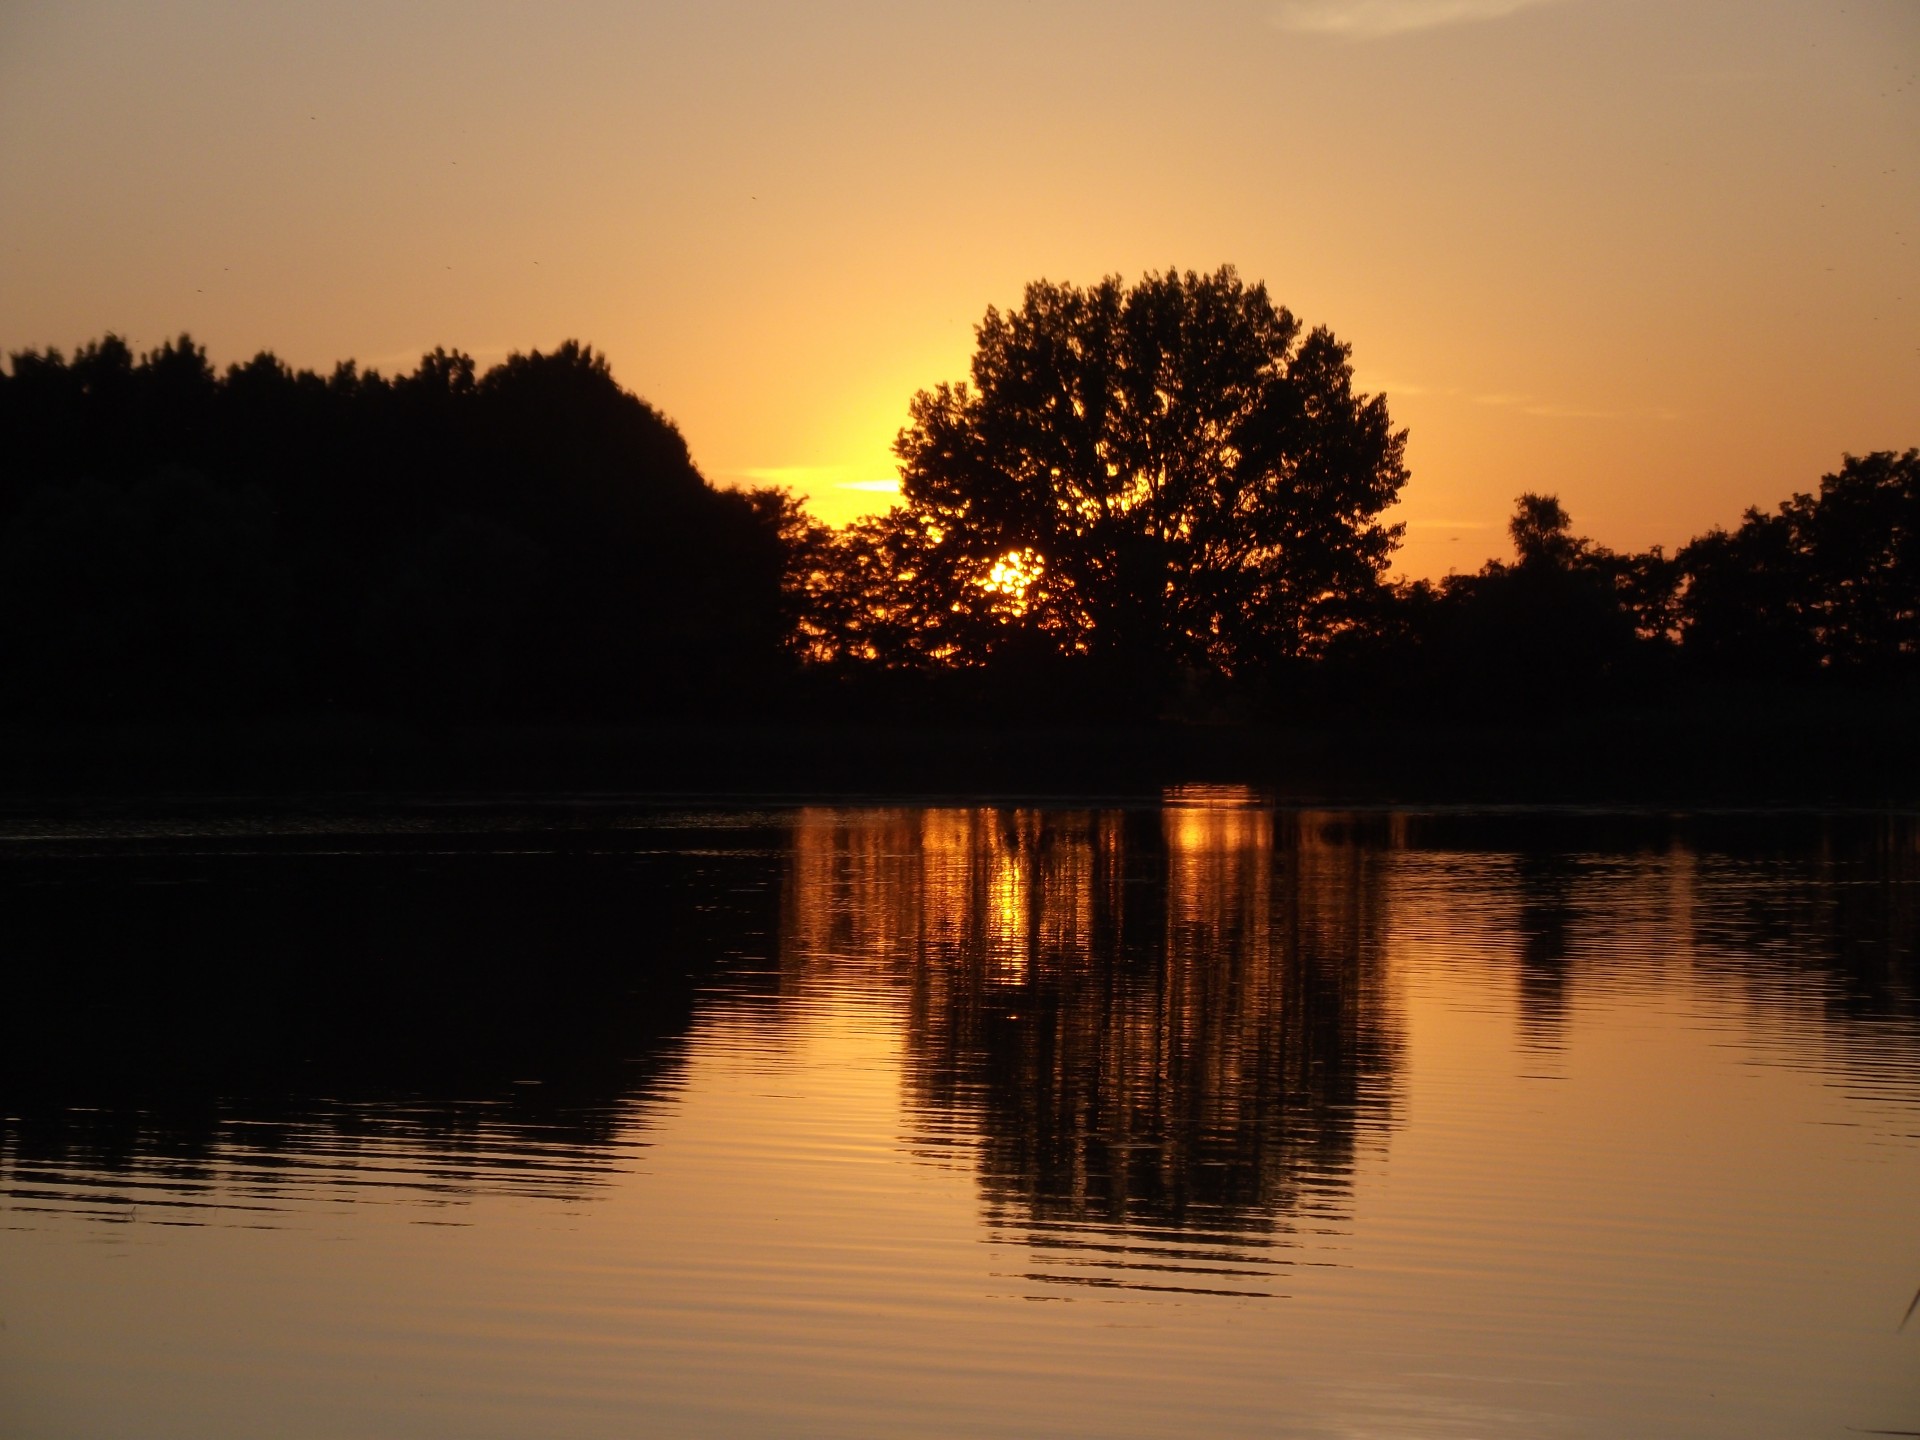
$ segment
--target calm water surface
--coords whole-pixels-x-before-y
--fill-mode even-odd
[[[1920,1239],[1920,823],[1904,818],[1323,814],[1271,810],[1234,791],[1186,791],[1151,809],[449,809],[376,816],[124,818],[0,829],[0,964],[7,988],[0,1099],[0,1433],[10,1437],[561,1437],[715,1435],[1839,1436],[1920,1428]]]

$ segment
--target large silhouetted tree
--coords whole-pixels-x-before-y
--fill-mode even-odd
[[[1258,286],[1225,267],[1213,274],[1151,273],[1130,288],[1113,276],[1089,288],[1036,282],[1015,312],[990,309],[977,329],[971,381],[918,393],[897,443],[905,508],[855,533],[848,553],[855,574],[885,569],[899,579],[856,624],[855,649],[899,660],[889,644],[935,659],[978,663],[1008,649],[1090,656],[1116,671],[1157,683],[1183,670],[1241,677],[1311,652],[1343,623],[1346,604],[1375,584],[1398,534],[1377,519],[1405,484],[1404,433],[1392,429],[1384,399],[1354,392],[1348,348],[1325,329],[1306,330]]]

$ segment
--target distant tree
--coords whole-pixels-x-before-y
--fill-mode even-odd
[[[1591,544],[1572,535],[1570,517],[1555,496],[1528,492],[1517,497],[1515,513],[1508,526],[1519,564],[1563,568],[1592,549]]]
[[[990,309],[977,329],[971,381],[918,393],[897,443],[904,507],[856,529],[829,560],[826,588],[843,612],[820,623],[828,646],[878,659],[979,663],[1010,651],[1087,657],[1162,683],[1182,670],[1241,676],[1312,653],[1343,625],[1352,601],[1375,585],[1399,534],[1377,519],[1405,484],[1404,433],[1392,429],[1384,399],[1355,393],[1348,349],[1323,328],[1310,331],[1228,267],[1206,276],[1168,271],[1127,287],[1115,276],[1089,288],[1036,282],[1014,313]]]
[[[1639,555],[1617,553],[1573,532],[1571,518],[1555,496],[1528,492],[1517,497],[1509,529],[1516,553],[1513,564],[1493,560],[1475,574],[1451,577],[1442,586],[1440,603],[1429,612],[1432,662],[1441,687],[1470,707],[1523,715],[1583,701],[1644,699],[1649,685],[1664,676],[1672,647],[1674,566],[1659,547]]]
[[[1679,605],[1684,654],[1691,671],[1707,679],[1773,683],[1810,681],[1821,672],[1820,648],[1804,602],[1811,585],[1795,527],[1784,514],[1769,514],[1750,508],[1737,530],[1714,529],[1682,546],[1675,559],[1683,577]]]
[[[1676,557],[1684,579],[1679,611],[1687,652],[1702,669],[1751,679],[1806,680],[1821,675],[1870,682],[1908,682],[1920,677],[1920,449],[1845,457],[1840,470],[1823,478],[1817,494],[1796,493],[1771,514],[1751,509],[1735,531],[1715,530],[1689,543]]]
[[[1828,663],[1841,671],[1886,678],[1910,678],[1920,673],[1920,449],[1897,455],[1889,451],[1845,458],[1841,470],[1825,477],[1809,515],[1803,497],[1797,497],[1785,507],[1805,534],[1814,593],[1810,605],[1820,645]]]

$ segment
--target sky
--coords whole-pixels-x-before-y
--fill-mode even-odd
[[[1920,446],[1920,0],[1188,0],[747,3],[159,4],[0,1],[0,350],[76,345],[112,330],[142,349],[187,331],[223,366],[268,348],[295,366],[406,369],[436,344],[492,360],[577,337],[606,353],[619,380],[671,416],[716,484],[787,483],[834,523],[891,503],[892,443],[914,391],[965,376],[980,316],[1019,304],[1024,285],[1234,265],[1297,315],[1351,344],[1357,380],[1410,432],[1399,573],[1438,576],[1507,553],[1505,522],[1521,490],[1558,493],[1580,531],[1617,548],[1669,545],[1815,485],[1845,454]]]

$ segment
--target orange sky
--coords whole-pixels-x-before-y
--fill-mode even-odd
[[[1815,483],[1845,452],[1920,445],[1920,5],[1911,0],[1687,0],[1229,0],[1225,3],[693,3],[216,5],[8,3],[0,17],[0,349],[74,344],[114,329],[142,348],[185,328],[225,363],[266,347],[303,366],[352,357],[393,370],[442,343],[484,360],[578,336],[609,353],[619,378],[678,421],[710,479],[791,481],[831,520],[885,504],[891,441],[915,389],[962,376],[983,308],[1017,304],[1023,283],[1234,263],[1307,322],[1331,325],[1411,435],[1403,571],[1434,575],[1505,552],[1504,519],[1521,488],[1557,491],[1582,530],[1618,547],[1673,542]]]

